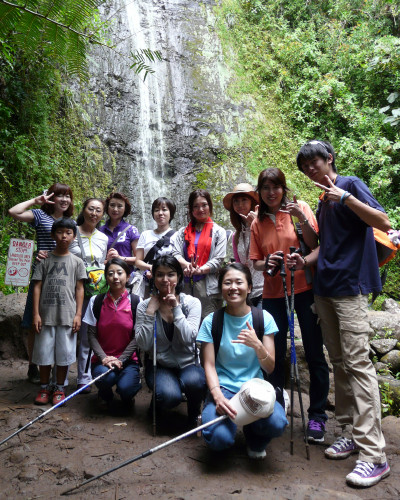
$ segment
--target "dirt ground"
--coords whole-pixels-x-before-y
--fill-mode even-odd
[[[243,435],[239,431],[234,448],[223,454],[214,454],[207,449],[201,437],[191,436],[91,483],[64,498],[128,499],[137,498],[194,499],[275,499],[306,500],[335,499],[367,499],[392,500],[400,498],[400,419],[388,416],[383,422],[391,475],[372,488],[356,490],[345,485],[345,476],[354,467],[356,456],[340,461],[329,461],[324,458],[324,446],[310,445],[310,462],[306,458],[306,451],[302,435],[301,420],[296,396],[294,414],[294,454],[290,456],[290,433],[288,428],[283,437],[272,441],[267,449],[267,458],[261,462],[250,461],[246,454]],[[131,413],[124,415],[117,401],[113,415],[99,407],[95,388],[90,395],[76,395],[66,407],[57,409],[0,447],[0,498],[46,499],[59,498],[61,493],[86,479],[112,468],[124,461],[186,432],[185,403],[158,423],[157,436],[153,438],[151,423],[147,415],[151,395],[144,383]],[[27,362],[18,360],[0,361],[0,441],[39,415],[44,409],[31,403],[38,388],[26,380]],[[325,443],[333,442],[337,428],[331,413]],[[75,365],[71,370],[69,392],[75,390]],[[309,398],[303,396],[306,409]]]

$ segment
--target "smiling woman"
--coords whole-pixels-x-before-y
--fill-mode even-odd
[[[107,248],[108,238],[97,229],[100,223],[104,213],[104,201],[96,198],[89,198],[84,203],[81,212],[77,218],[78,232],[77,237],[70,247],[70,251],[84,260],[89,265],[96,265],[103,269],[107,253]],[[86,362],[89,354],[90,349],[87,336],[87,325],[84,321],[79,332],[80,340],[78,355],[78,374],[77,381],[78,389],[90,382],[91,379],[90,368],[88,373],[85,373]],[[89,298],[85,298],[82,313],[84,315],[88,306]],[[91,388],[89,387],[81,393],[86,393],[91,392]]]
[[[117,192],[112,192],[107,198],[105,202],[105,209],[108,219],[105,224],[99,229],[108,237],[107,251],[107,260],[113,258],[122,258],[129,266],[130,272],[133,272],[133,265],[136,260],[136,248],[139,237],[139,232],[136,227],[125,221],[124,217],[128,216],[131,212],[131,205],[128,198],[124,194]]]
[[[185,277],[185,292],[196,297],[201,301],[202,309],[202,318],[222,305],[217,283],[217,274],[226,255],[226,232],[211,219],[213,212],[213,204],[209,193],[204,190],[195,190],[189,196],[188,203],[190,222],[186,228],[182,228],[172,237],[173,254],[179,261],[183,269]]]
[[[273,372],[275,359],[274,337],[277,327],[270,314],[250,306],[249,295],[252,288],[252,280],[250,270],[242,263],[232,263],[220,272],[218,284],[227,307],[209,315],[204,319],[197,338],[202,344],[201,348],[207,384],[209,389],[202,415],[202,424],[206,423],[221,415],[225,414],[234,420],[236,412],[230,401],[244,383],[254,378],[263,379],[262,369],[268,373]],[[243,427],[249,458],[261,459],[266,456],[265,448],[271,439],[282,434],[287,423],[283,407],[276,401],[273,413],[268,418],[264,418]],[[237,427],[233,421],[225,420],[220,423],[203,430],[203,436],[208,447],[219,452],[233,445]],[[255,331],[253,313],[258,311],[263,320],[263,327],[260,333]],[[219,345],[217,339],[217,322],[213,316],[222,313],[222,330]]]

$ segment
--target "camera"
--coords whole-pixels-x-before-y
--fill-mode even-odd
[[[274,277],[280,270],[282,273],[282,268],[284,272],[284,261],[283,256],[284,258],[284,253],[282,252],[276,253],[282,257],[282,260],[280,261],[280,265],[276,265],[272,268],[267,270],[266,273],[269,277]]]

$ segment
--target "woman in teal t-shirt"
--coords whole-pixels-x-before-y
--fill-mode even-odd
[[[213,313],[205,317],[196,340],[202,343],[202,358],[209,390],[202,416],[203,424],[225,414],[234,419],[236,413],[229,401],[239,390],[242,384],[253,378],[263,378],[262,370],[271,373],[274,368],[275,359],[274,334],[278,331],[275,322],[270,314],[263,310],[264,334],[262,342],[258,337],[253,327],[253,318],[248,296],[252,288],[251,274],[247,266],[240,263],[233,263],[220,272],[218,286],[227,305],[224,311],[223,326],[221,340],[216,357],[214,346],[212,324]],[[275,403],[274,412],[268,418],[264,418],[243,427],[249,458],[262,459],[267,455],[265,449],[271,438],[280,436],[288,423],[283,408],[279,403]],[[215,450],[223,450],[233,445],[237,427],[235,423],[228,419],[203,430],[203,436],[208,446]]]

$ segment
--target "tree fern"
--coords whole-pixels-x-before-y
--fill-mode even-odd
[[[5,43],[22,52],[27,58],[43,56],[53,57],[55,63],[63,65],[69,74],[78,76],[84,79],[88,77],[86,56],[89,42],[98,45],[104,46],[111,50],[116,50],[102,41],[99,34],[104,23],[94,21],[97,9],[105,0],[0,0],[0,53],[7,57]],[[131,68],[137,73],[144,71],[144,78],[155,71],[145,62],[154,62],[161,59],[161,53],[148,49],[143,49],[131,55],[133,62]]]

